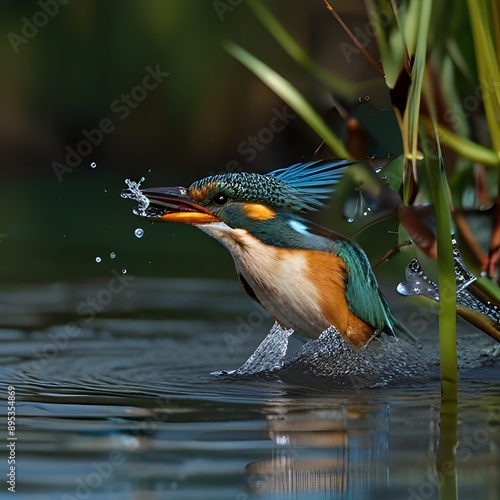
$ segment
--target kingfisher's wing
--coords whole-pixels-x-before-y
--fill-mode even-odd
[[[392,315],[386,300],[382,295],[368,259],[362,250],[356,245],[351,242],[345,240],[343,241],[338,241],[336,245],[339,257],[343,259],[346,264],[349,273],[345,290],[347,301],[352,312],[365,321],[379,330],[389,329],[393,334],[393,326]]]
[[[284,193],[291,209],[298,212],[309,211],[314,211],[324,207],[325,205],[322,200],[327,199],[333,190],[333,186],[338,183],[344,174],[347,167],[355,162],[347,160],[322,160],[312,162],[295,164],[289,167],[273,171],[265,175],[278,179],[284,183],[286,192]]]
[[[417,341],[416,337],[398,320],[394,317],[386,298],[382,295],[368,259],[362,250],[356,245],[347,240],[336,243],[339,250],[338,255],[346,262],[349,272],[349,276],[346,285],[346,297],[351,311],[366,322],[372,325],[379,330],[395,335],[394,329],[397,328],[400,332],[413,341]]]

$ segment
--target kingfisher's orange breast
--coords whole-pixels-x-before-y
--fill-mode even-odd
[[[356,346],[362,346],[370,339],[376,329],[354,314],[349,307],[345,293],[346,279],[348,279],[348,273],[345,262],[339,257],[330,253],[318,251],[303,251],[307,254],[309,278],[316,285],[320,302],[320,308],[327,323],[336,327],[339,332],[352,344]]]
[[[252,290],[255,297],[270,314],[283,326],[315,339],[332,324],[353,346],[363,346],[371,337],[376,329],[351,312],[345,294],[345,288],[348,272],[344,261],[332,253],[300,249],[287,249],[266,245],[245,232],[240,232],[235,241],[239,248],[231,252],[238,272]]]

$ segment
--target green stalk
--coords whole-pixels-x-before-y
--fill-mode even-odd
[[[458,421],[457,401],[442,401],[440,411],[440,432],[439,441],[436,458],[436,470],[439,475],[439,498],[442,500],[454,500],[458,499],[457,490],[456,456],[455,451],[458,444]]]
[[[386,0],[365,0],[366,5],[369,18],[372,24],[385,77],[385,83],[390,89],[394,88],[402,67],[405,63],[406,53],[405,41],[399,25],[399,18],[396,5],[392,1],[392,5]],[[393,21],[390,25],[390,29],[387,34],[384,28],[384,22],[379,15],[382,12],[386,13],[390,8],[393,15]],[[391,42],[390,37],[399,38],[398,44]]]
[[[500,157],[492,150],[478,144],[464,137],[459,136],[442,126],[436,123],[435,127],[439,136],[441,143],[447,146],[460,155],[489,167],[500,168]],[[427,131],[432,131],[434,126],[428,118],[422,117],[422,121]]]
[[[448,187],[441,157],[439,161],[427,159],[426,163],[432,191],[433,203],[435,207],[437,228],[438,264],[438,283],[440,295],[439,335],[440,343],[441,375],[441,386],[443,400],[456,400],[458,391],[458,371],[456,345],[456,292],[455,275],[451,234],[451,219],[449,207]]]
[[[225,42],[225,49],[258,77],[282,99],[294,109],[318,135],[338,158],[352,158],[348,152],[339,138],[334,134],[326,123],[305,98],[292,84],[264,63],[239,46],[231,42]]]
[[[428,150],[424,148],[425,161],[436,218],[438,285],[440,298],[439,303],[439,335],[440,349],[441,383],[440,436],[436,459],[436,470],[439,475],[439,499],[444,500],[457,500],[457,483],[455,459],[455,451],[457,443],[458,389],[458,369],[456,343],[456,288],[453,250],[451,238],[451,217],[449,191],[438,136],[437,129],[435,129],[435,138],[438,149],[438,156],[432,156]],[[435,111],[430,103],[431,115]],[[426,140],[421,142],[426,145]]]
[[[260,0],[247,0],[247,3],[255,15],[290,57],[302,68],[334,92],[346,98],[351,99],[358,96],[363,92],[365,85],[345,80],[340,77],[333,74],[316,64],[285,29],[283,26],[269,10]]]
[[[437,148],[437,155],[431,153],[426,145],[423,125],[420,130],[424,153],[424,158],[429,181],[432,201],[435,209],[437,250],[438,283],[440,300],[439,301],[439,328],[441,375],[441,396],[442,404],[456,402],[458,398],[458,370],[456,340],[456,319],[457,315],[456,298],[456,285],[454,259],[451,235],[452,231],[451,201],[448,183],[445,171],[437,125],[437,115],[432,84],[432,80],[429,76],[423,81],[422,90],[428,110]],[[420,38],[417,42],[417,57],[419,53]]]
[[[416,18],[418,22],[417,35],[414,60],[411,75],[411,84],[406,107],[403,119],[403,143],[405,146],[405,152],[407,164],[411,166],[411,170],[408,166],[405,175],[405,179],[417,178],[416,168],[417,162],[418,136],[422,87],[427,57],[427,44],[432,5],[432,0],[422,0],[418,4],[418,14]],[[406,203],[411,198],[410,194],[411,184],[409,181],[405,186],[404,193]]]
[[[451,238],[452,230],[449,191],[440,148],[437,130],[435,137],[438,148],[438,157],[432,157],[429,151],[425,151],[425,160],[436,217],[437,248],[438,282],[440,299],[439,304],[439,328],[441,371],[441,388],[443,401],[456,401],[458,393],[458,370],[456,344],[456,289],[453,251]]]
[[[474,0],[468,0],[469,11],[472,29],[478,74],[486,117],[491,138],[496,155],[500,160],[500,87],[498,83],[500,80],[500,67],[498,61],[498,56],[495,51],[495,38],[494,27],[498,27],[498,19],[492,27],[491,18],[496,9],[491,9],[491,3]]]

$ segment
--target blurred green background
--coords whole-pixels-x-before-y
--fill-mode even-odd
[[[201,0],[70,0],[63,4],[54,0],[2,2],[0,20],[2,29],[0,91],[0,154],[3,178],[0,187],[0,279],[3,284],[71,280],[109,275],[111,269],[125,269],[132,275],[234,278],[232,260],[220,245],[192,227],[146,223],[132,214],[133,202],[120,198],[125,179],[147,177],[144,186],[187,185],[198,178],[228,168],[265,172],[312,158],[321,141],[299,117],[294,118],[269,140],[252,147],[249,137],[258,135],[285,106],[277,96],[222,49],[223,40],[231,40],[251,51],[294,83],[323,115],[330,118],[331,95],[295,65],[253,15],[244,2]],[[308,53],[323,66],[355,83],[370,80],[370,104],[376,109],[390,108],[387,87],[361,53],[346,58],[341,44],[350,42],[344,31],[327,12],[322,1],[269,1],[265,3]],[[85,131],[97,129],[104,120],[112,131],[101,135],[92,131],[96,143],[75,167],[61,172],[70,148],[84,150]],[[363,1],[336,2],[336,7],[350,26],[363,28],[367,22]],[[324,224],[344,232],[349,225],[334,218],[335,210],[319,215]],[[166,74],[154,89],[143,89],[149,67]],[[137,227],[145,230],[141,240],[133,234]],[[353,95],[351,106],[364,96]],[[374,40],[369,49],[376,53]],[[329,120],[335,128],[335,115]],[[154,87],[152,78],[145,85]]]

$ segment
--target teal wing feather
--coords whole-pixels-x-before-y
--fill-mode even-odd
[[[382,294],[365,253],[358,247],[354,244],[348,241],[340,241],[336,244],[339,250],[338,254],[346,263],[349,274],[346,286],[346,297],[351,311],[366,322],[372,325],[379,330],[395,335],[394,328],[398,328],[399,331],[412,340],[417,340],[393,315],[386,299]]]
[[[335,184],[337,184],[344,174],[347,167],[354,162],[346,160],[337,160],[333,161],[325,160],[321,160],[307,163],[299,163],[286,168],[273,171],[265,175],[273,177],[280,180],[286,187],[286,197],[292,208],[297,211],[314,211],[324,207],[325,205],[322,200],[327,199],[331,193]]]

